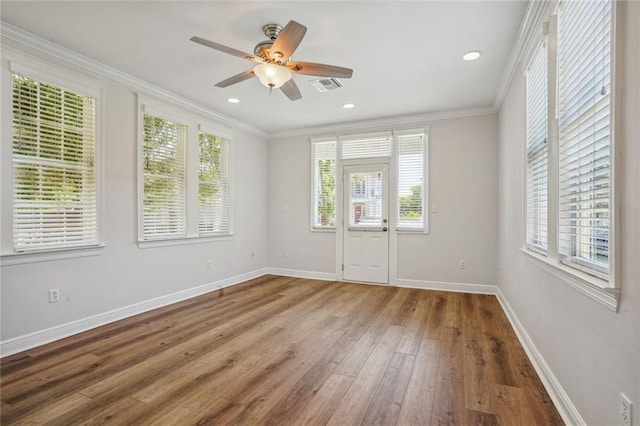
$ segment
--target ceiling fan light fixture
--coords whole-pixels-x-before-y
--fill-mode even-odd
[[[254,73],[263,85],[272,89],[281,87],[283,85],[292,78],[292,74],[287,68],[272,64],[267,64],[263,63],[258,65],[254,68]]]

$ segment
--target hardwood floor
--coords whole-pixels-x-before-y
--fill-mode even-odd
[[[327,282],[272,276],[267,276],[233,287],[175,304],[2,359],[1,366],[1,424],[233,424],[394,425],[461,424],[550,425],[563,424],[494,296]]]

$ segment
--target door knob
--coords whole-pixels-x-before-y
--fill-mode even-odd
[[[383,227],[382,230],[384,232],[388,231],[387,230],[387,227]]]

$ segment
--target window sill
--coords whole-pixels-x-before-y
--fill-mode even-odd
[[[429,233],[427,229],[398,228],[397,230],[396,228],[396,233],[401,234],[425,235]]]
[[[79,247],[42,251],[38,251],[13,253],[0,256],[0,267],[41,262],[54,261],[67,259],[87,257],[100,255],[106,245],[102,244],[100,245]]]
[[[334,233],[336,232],[336,228],[335,227],[331,228],[316,228],[312,227],[310,230],[311,232],[326,233]]]
[[[525,248],[521,248],[521,250],[532,263],[558,280],[611,310],[617,313],[619,300],[619,289],[606,286],[606,281],[560,263],[556,263],[542,255]]]
[[[225,235],[205,236],[188,237],[180,238],[164,239],[150,240],[138,241],[138,247],[142,249],[160,247],[184,245],[199,244],[231,240],[233,234],[223,234]]]

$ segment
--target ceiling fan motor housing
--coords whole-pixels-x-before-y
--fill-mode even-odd
[[[274,40],[265,40],[260,42],[255,46],[254,51],[254,55],[259,56],[264,59],[269,59],[269,54],[268,54],[274,42]]]
[[[270,51],[274,43],[281,31],[283,27],[279,24],[271,23],[263,26],[263,30],[264,34],[268,37],[268,39],[258,43],[254,49],[254,54],[262,58],[267,61],[272,62],[280,63],[283,58],[276,57],[274,58]]]
[[[263,26],[263,31],[266,36],[271,40],[273,41],[276,39],[283,27],[279,24],[271,23],[272,24],[267,24]]]

